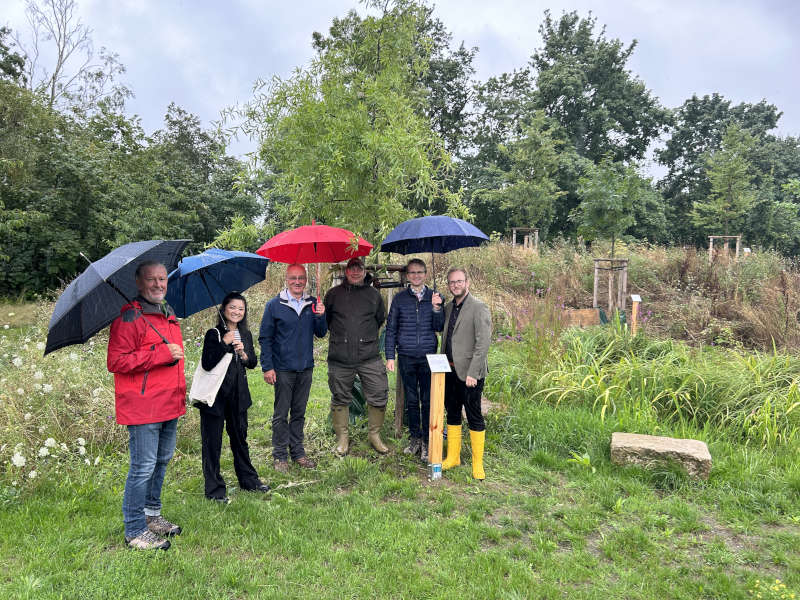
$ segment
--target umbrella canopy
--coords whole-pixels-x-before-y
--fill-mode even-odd
[[[156,261],[165,265],[168,272],[175,267],[183,249],[190,240],[151,240],[126,244],[112,251],[104,257],[90,264],[85,271],[70,283],[58,299],[49,326],[45,354],[66,346],[85,342],[96,333],[107,326],[118,316],[123,305],[138,293],[135,282],[135,272],[138,265],[146,261]]]
[[[461,248],[477,246],[489,239],[486,235],[473,225],[463,220],[447,216],[427,216],[409,220],[400,224],[391,231],[381,245],[381,251],[407,254],[427,252],[438,253],[444,253]]]
[[[252,253],[211,248],[199,254],[183,258],[175,270],[169,274],[166,300],[173,308],[177,316],[183,318],[220,303],[227,294],[233,291],[242,291],[265,279],[268,259]]]
[[[362,238],[357,237],[357,246],[352,245],[356,235],[345,229],[321,225],[306,225],[295,229],[283,232],[273,237],[258,249],[256,253],[273,261],[290,264],[323,263],[332,263],[344,261],[354,257],[368,255],[374,246]]]

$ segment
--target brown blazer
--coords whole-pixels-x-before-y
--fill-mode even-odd
[[[453,360],[456,374],[460,380],[465,381],[468,375],[478,380],[485,378],[488,372],[488,353],[492,331],[491,317],[489,309],[484,303],[468,293],[464,300],[463,304],[452,334],[452,346]],[[447,341],[448,325],[454,304],[453,300],[445,305],[444,320],[444,329],[441,348],[443,353]]]

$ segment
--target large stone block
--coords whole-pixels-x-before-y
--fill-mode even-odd
[[[613,463],[622,465],[627,464],[635,464],[649,467],[652,463],[673,461],[683,466],[690,476],[707,479],[711,470],[712,460],[707,446],[703,441],[688,439],[679,439],[666,437],[616,432],[612,434],[611,447],[611,459]]]

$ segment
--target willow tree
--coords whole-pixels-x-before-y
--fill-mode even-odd
[[[369,16],[360,21],[360,44],[333,44],[287,79],[278,78],[258,84],[254,98],[240,112],[246,118],[242,129],[259,140],[254,173],[270,183],[268,195],[290,201],[274,204],[285,211],[282,221],[295,224],[309,223],[312,218],[326,224],[343,226],[375,239],[437,198],[444,198],[451,214],[467,216],[458,196],[443,185],[451,163],[441,139],[432,131],[430,123],[417,110],[424,97],[418,83],[428,63],[418,25],[423,7],[413,2],[399,1],[380,7],[368,3],[368,8],[380,10],[380,16]]]

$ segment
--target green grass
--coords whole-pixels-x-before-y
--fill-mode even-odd
[[[392,452],[384,458],[369,450],[362,421],[351,428],[353,452],[341,461],[330,454],[334,441],[327,419],[329,397],[324,360],[317,363],[307,421],[307,449],[320,465],[313,473],[294,467],[285,476],[271,470],[270,426],[272,393],[255,371],[251,377],[250,445],[255,466],[276,491],[266,497],[231,489],[232,504],[222,507],[204,500],[197,411],[181,420],[177,450],[164,486],[164,514],[185,528],[168,552],[139,553],[124,546],[120,503],[128,460],[124,430],[108,419],[114,405],[101,335],[92,346],[61,351],[43,360],[35,346],[43,337],[48,307],[40,307],[31,323],[2,331],[0,341],[0,421],[0,598],[481,598],[751,598],[777,577],[788,593],[800,591],[800,456],[796,440],[775,439],[769,446],[745,436],[728,421],[671,418],[624,394],[604,411],[593,395],[568,394],[559,402],[541,392],[558,375],[564,383],[591,354],[601,375],[620,378],[632,346],[640,361],[658,364],[685,351],[673,342],[621,339],[601,359],[611,340],[608,330],[567,333],[564,355],[537,340],[495,342],[486,394],[497,405],[487,418],[486,483],[471,480],[468,442],[462,453],[463,466],[447,472],[441,482],[429,483],[423,465],[401,453],[404,440],[392,437],[390,408],[384,433]],[[609,456],[610,433],[635,427],[641,432],[701,438],[708,443],[715,463],[708,482],[692,480],[670,466],[654,470],[612,465]],[[757,372],[775,393],[793,384],[794,363],[758,355],[756,361],[778,361],[769,369],[746,369],[748,360],[711,348],[717,357],[703,373],[728,368],[735,386]],[[189,363],[199,358],[194,343],[204,328],[200,319],[184,321]],[[236,486],[229,452],[224,449],[222,467],[228,484]],[[16,447],[27,459],[22,469],[10,463]],[[37,454],[49,436],[56,441],[46,458]],[[78,437],[85,437],[87,452],[80,455]]]

